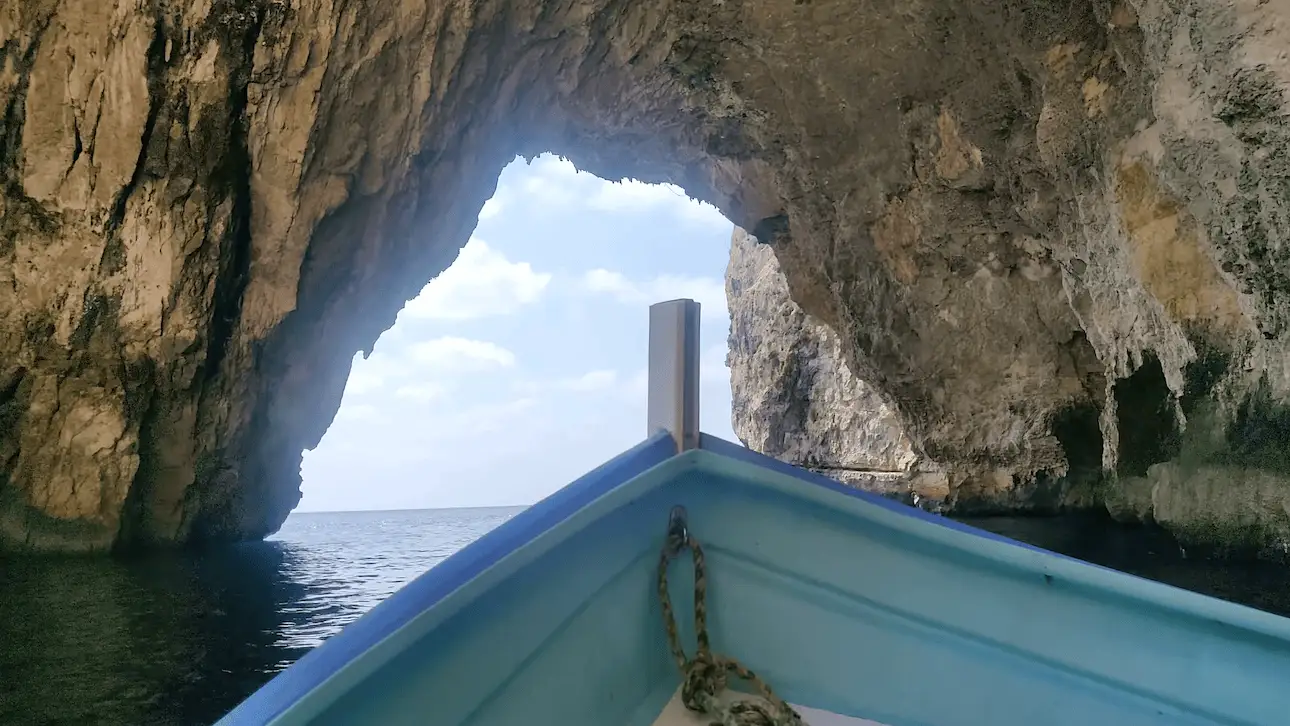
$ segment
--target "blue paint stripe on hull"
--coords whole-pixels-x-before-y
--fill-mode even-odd
[[[229,712],[215,726],[249,726],[269,723],[353,661],[353,660],[509,554],[560,523],[602,495],[675,456],[677,447],[672,436],[663,431],[620,455],[520,513],[424,573],[290,666]]]

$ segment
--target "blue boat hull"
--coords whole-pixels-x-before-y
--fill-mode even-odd
[[[691,530],[707,551],[709,625],[714,649],[741,660],[793,703],[895,726],[1285,724],[1290,716],[1290,620],[1065,558],[856,491],[706,436],[701,449],[674,456],[670,437],[657,436],[516,517],[422,576],[274,679],[219,722],[226,726],[366,724],[652,726],[681,682],[667,647],[654,580],[671,508],[684,506]],[[691,568],[674,565],[672,596],[690,649]]]

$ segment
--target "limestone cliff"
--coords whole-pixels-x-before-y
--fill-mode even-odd
[[[1290,80],[1290,10],[1281,2],[1200,0],[929,2],[614,0],[389,0],[12,0],[0,7],[0,537],[9,546],[69,550],[260,536],[275,529],[298,499],[300,450],[316,444],[336,411],[353,351],[368,349],[406,301],[456,256],[506,161],[552,149],[602,177],[676,182],[773,247],[795,304],[838,336],[843,360],[891,408],[917,456],[941,468],[956,499],[1005,502],[1103,468],[1115,474],[1104,497],[1124,516],[1158,518],[1191,538],[1272,548],[1290,534],[1289,408],[1290,134],[1284,92]]]
[[[924,500],[937,507],[947,495],[944,475],[915,470],[919,462],[897,416],[880,395],[852,374],[837,334],[809,316],[792,299],[771,247],[759,243],[745,231],[736,227],[732,236],[726,289],[731,318],[728,363],[731,371],[733,428],[743,443],[755,450],[866,489],[908,500]]]
[[[791,300],[787,282],[769,245],[760,245],[746,230],[734,229],[726,285],[731,321],[728,362],[732,375],[733,426],[744,445],[780,459],[813,470],[859,488],[880,493],[936,511],[971,514],[1037,512],[1050,513],[1070,508],[1086,508],[1099,505],[1093,479],[1068,476],[1034,481],[983,492],[951,487],[949,475],[939,464],[916,454],[899,418],[882,395],[853,374],[838,336]]]

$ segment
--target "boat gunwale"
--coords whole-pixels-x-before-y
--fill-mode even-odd
[[[734,461],[761,485],[784,491],[772,480],[766,483],[763,471],[779,475],[873,505],[886,514],[876,522],[917,539],[929,540],[937,546],[966,550],[970,555],[1020,573],[1039,573],[1062,577],[1066,584],[1111,593],[1125,602],[1149,606],[1182,616],[1218,623],[1282,641],[1290,645],[1290,618],[1110,568],[1036,546],[913,507],[877,494],[850,487],[823,475],[793,466],[712,435],[702,434],[699,451]],[[700,468],[729,476],[730,472],[713,470],[701,453],[698,457]],[[935,529],[917,525],[912,522],[935,525]],[[873,521],[875,517],[866,513],[861,515]],[[685,451],[680,457],[695,456]]]
[[[534,541],[552,532],[605,496],[668,464],[684,467],[694,462],[678,458],[675,441],[669,432],[661,431],[633,446],[517,514],[443,560],[435,564],[277,674],[224,715],[214,726],[238,726],[274,723],[315,692],[413,624],[422,615],[453,597],[486,573],[504,564]]]

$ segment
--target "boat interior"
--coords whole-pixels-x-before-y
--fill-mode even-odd
[[[652,438],[519,515],[416,580],[277,677],[227,721],[324,726],[455,724],[468,725],[641,726],[708,723],[678,703],[681,674],[669,651],[657,583],[658,560],[676,507],[707,555],[707,626],[713,649],[756,671],[813,726],[956,726],[1270,724],[1290,713],[1290,621],[1056,555],[843,486],[706,435],[698,449],[678,454],[666,433]],[[668,570],[669,594],[686,652],[695,652],[693,566],[683,555]]]

